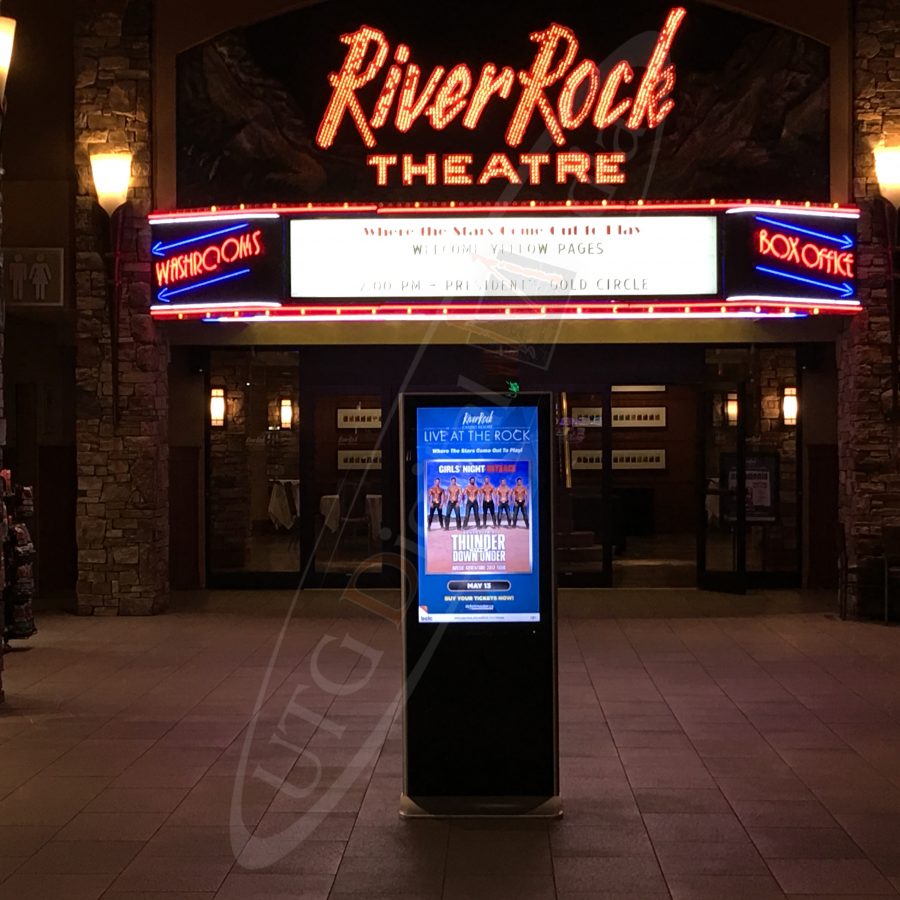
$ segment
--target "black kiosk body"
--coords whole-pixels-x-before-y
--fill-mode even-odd
[[[555,587],[552,546],[552,408],[550,394],[490,395],[405,395],[401,399],[401,466],[404,562],[403,630],[404,648],[404,787],[401,816],[458,815],[561,816],[558,785],[558,742]]]

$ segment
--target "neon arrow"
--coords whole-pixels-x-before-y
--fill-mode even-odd
[[[159,257],[164,257],[167,251],[194,243],[201,242],[218,236],[243,230],[249,228],[249,223],[244,223],[239,225],[221,229],[199,235],[180,241],[168,244],[164,244],[160,241],[156,242],[152,247],[152,255]]]
[[[197,283],[173,290],[167,288],[163,288],[156,297],[159,301],[167,303],[171,302],[171,298],[181,294],[188,293],[218,283],[244,276],[251,273],[251,268],[245,268],[231,273],[202,281]]]
[[[855,292],[854,286],[846,282],[839,285],[829,283],[788,273],[758,265],[755,267],[757,271],[765,274],[795,281],[836,292],[840,294],[844,300],[853,296]]]
[[[842,250],[850,250],[855,244],[855,240],[850,234],[845,234],[837,236],[793,225],[762,216],[756,216],[756,221],[778,227],[785,230],[803,234],[825,241],[838,244]]]

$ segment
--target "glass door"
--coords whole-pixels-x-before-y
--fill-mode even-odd
[[[698,480],[698,527],[697,558],[698,586],[703,589],[739,593],[746,593],[746,513],[748,501],[746,468],[745,425],[747,406],[745,384],[736,382],[718,382],[702,387],[699,409]]]
[[[610,392],[607,386],[593,392],[579,391],[562,391],[557,394],[555,410],[557,443],[555,485],[555,562],[559,584],[567,586],[610,586],[612,556],[610,510],[611,457],[610,450]]]
[[[697,419],[697,393],[696,384],[620,384],[612,386],[612,458],[613,586],[625,588],[694,588],[697,583],[696,560],[696,522],[691,513],[696,495]]]
[[[300,458],[299,355],[294,350],[231,348],[210,351],[206,443],[207,514],[206,527],[207,586],[212,587],[295,587],[300,579],[301,476]]]
[[[303,469],[309,472],[303,503],[311,513],[304,521],[304,543],[308,545],[313,564],[305,582],[306,586],[337,586],[378,581],[382,572],[384,497],[382,470],[384,449],[381,392],[345,391],[339,392],[315,391],[311,397],[310,433]]]

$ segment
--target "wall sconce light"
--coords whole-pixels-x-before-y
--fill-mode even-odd
[[[210,412],[210,423],[212,427],[223,427],[225,418],[225,393],[223,388],[212,388],[210,394],[210,402],[209,406]]]
[[[799,409],[799,402],[797,392],[797,388],[793,386],[786,386],[784,389],[782,403],[782,415],[783,421],[786,426],[796,426]]]
[[[132,153],[125,151],[96,153],[91,156],[91,168],[98,202],[109,218],[110,224],[108,249],[106,254],[107,270],[107,299],[110,323],[113,426],[117,426],[119,419],[119,379],[118,375],[119,315],[119,299],[121,291],[120,265],[121,261],[122,217],[116,213],[126,204],[131,177]]]
[[[739,409],[738,396],[736,392],[731,392],[726,395],[725,408],[725,418],[728,426],[736,426],[738,421]]]
[[[7,81],[15,39],[16,21],[8,17],[0,17],[0,97],[5,108],[5,94]]]
[[[889,147],[882,143],[874,149],[876,175],[881,195],[896,208],[900,205],[900,145]]]
[[[283,398],[280,402],[280,428],[283,430],[291,429],[293,425],[293,408],[292,401],[288,398]]]
[[[897,250],[898,246],[898,207],[900,203],[900,145],[889,147],[882,142],[874,151],[876,175],[878,180],[884,215],[888,269],[888,281],[887,288],[891,343],[891,399],[890,420],[895,422],[900,420],[900,343],[900,312],[897,308],[898,298],[897,280],[898,276]]]
[[[90,159],[93,178],[99,204],[111,218],[126,201],[131,177],[132,153],[127,152],[108,152],[93,154]]]

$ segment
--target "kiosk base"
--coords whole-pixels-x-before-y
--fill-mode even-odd
[[[561,797],[422,797],[414,799],[402,793],[399,812],[400,818],[445,818],[450,817],[473,818],[493,818],[504,817],[553,819],[563,817]]]

